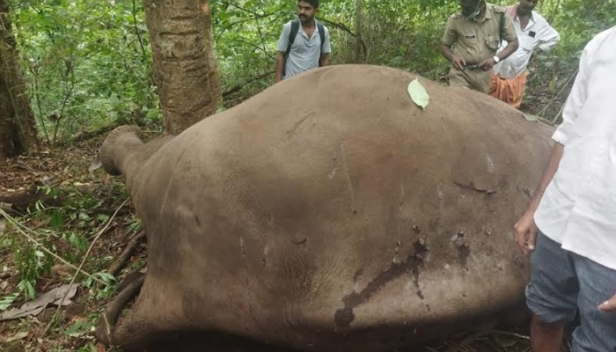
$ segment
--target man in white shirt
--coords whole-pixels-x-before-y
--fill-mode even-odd
[[[563,112],[563,122],[551,137],[556,141],[549,164],[527,209],[515,226],[516,240],[526,254],[532,252],[531,280],[526,289],[527,304],[533,314],[531,329],[531,346],[535,352],[559,352],[565,324],[571,321],[578,309],[581,323],[573,332],[573,351],[616,352],[616,115],[614,105],[616,93],[616,26],[599,34],[588,43],[582,54],[579,71]]]
[[[488,94],[507,103],[516,108],[520,107],[524,93],[527,79],[526,68],[533,54],[537,51],[549,52],[559,41],[560,37],[557,31],[549,25],[543,17],[534,10],[539,0],[520,0],[518,4],[508,7],[506,12],[514,20],[514,27],[518,37],[519,47],[511,56],[494,66],[491,86]]]

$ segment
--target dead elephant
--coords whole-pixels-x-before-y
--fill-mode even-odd
[[[527,122],[519,112],[494,99],[470,90],[447,88],[419,77],[432,100],[424,112],[408,96],[407,87],[416,75],[391,68],[351,65],[330,67],[308,72],[269,88],[240,105],[201,121],[179,135],[143,144],[133,129],[124,125],[110,133],[100,150],[100,159],[108,173],[125,175],[132,200],[148,234],[148,270],[140,293],[129,314],[114,327],[115,316],[102,321],[97,334],[100,340],[138,349],[171,332],[222,332],[308,351],[335,351],[376,352],[450,334],[461,325],[466,328],[523,300],[523,289],[528,277],[527,264],[512,240],[512,226],[523,210],[546,165],[551,146],[549,125]]]

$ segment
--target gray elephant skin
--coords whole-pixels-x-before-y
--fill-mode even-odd
[[[133,127],[123,126],[109,133],[98,155],[107,172],[125,177],[132,201],[147,233],[147,270],[138,297],[126,316],[115,325],[115,318],[103,319],[96,334],[100,340],[130,349],[143,348],[174,332],[220,332],[306,351],[334,351],[377,352],[449,336],[458,331],[476,328],[523,301],[529,262],[515,246],[512,227],[519,215],[523,212],[550,156],[552,126],[526,121],[520,112],[486,95],[466,89],[445,87],[403,70],[365,65],[341,65],[312,70],[273,86],[237,106],[203,120],[176,136],[168,136],[144,144]],[[424,111],[414,103],[406,88],[416,77],[428,92],[431,101]]]

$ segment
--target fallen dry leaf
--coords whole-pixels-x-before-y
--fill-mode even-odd
[[[0,321],[15,319],[27,316],[37,315],[45,309],[49,304],[66,306],[72,303],[70,299],[74,297],[76,293],[78,285],[76,284],[71,285],[64,285],[54,289],[46,293],[31,301],[25,303],[18,309],[12,309],[0,315]],[[66,294],[66,299],[61,303],[62,299]]]
[[[6,339],[6,343],[10,343],[14,341],[20,340],[26,338],[29,334],[29,332],[20,332]]]
[[[52,275],[52,276],[67,277],[71,277],[75,273],[75,269],[74,269],[70,266],[62,264],[57,264],[53,266],[52,267],[50,271]]]

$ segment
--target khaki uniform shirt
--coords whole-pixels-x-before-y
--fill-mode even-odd
[[[517,38],[513,23],[509,16],[500,16],[505,13],[505,9],[491,4],[487,4],[486,11],[483,18],[477,21],[464,18],[461,14],[457,14],[450,17],[447,24],[445,32],[442,38],[442,44],[450,46],[453,46],[453,52],[460,57],[465,60],[467,64],[477,64],[495,55],[499,45],[501,19],[505,21],[502,38],[508,42],[510,42]]]

